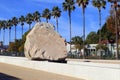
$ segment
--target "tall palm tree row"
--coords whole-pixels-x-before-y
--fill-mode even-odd
[[[25,23],[29,24],[29,31],[31,29],[31,25],[33,21],[37,21],[36,22],[40,21],[40,17],[41,17],[40,13],[37,11],[36,10],[33,14],[29,13],[25,16],[21,15],[19,18],[15,17],[11,18],[13,19],[7,20],[0,20],[0,38],[4,45],[5,41],[5,33],[7,28],[9,31],[9,43],[11,40],[11,29],[14,25],[14,42],[17,38],[17,34],[16,36],[17,30],[18,29],[16,29],[18,24],[20,24],[22,26],[21,31],[21,37],[23,34],[23,27]],[[1,35],[1,29],[3,31],[3,35]]]
[[[104,8],[105,9],[106,4],[106,0],[93,0],[92,3],[92,5],[98,9],[99,15],[99,29],[100,27],[99,32],[99,44],[101,41],[101,8]]]
[[[83,58],[85,58],[85,9],[87,6],[89,2],[89,0],[76,0],[76,2],[80,8],[81,5],[82,9],[83,19]]]
[[[68,11],[69,20],[70,30],[70,53],[71,51],[71,39],[72,35],[71,26],[71,13],[74,9],[75,11],[75,4],[74,0],[65,0],[65,3],[64,1],[62,5],[64,10],[64,11]]]
[[[48,23],[48,20],[51,19],[51,13],[49,9],[47,8],[43,11],[42,16],[44,18],[46,18],[46,22]]]
[[[57,32],[59,32],[58,29],[58,19],[61,15],[61,11],[59,7],[58,6],[54,6],[52,10],[52,15],[56,20],[56,25],[57,29],[56,27]]]

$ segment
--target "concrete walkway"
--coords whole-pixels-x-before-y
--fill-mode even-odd
[[[16,66],[2,63],[0,63],[0,80],[82,80],[84,79],[79,79],[71,77],[60,75],[46,72],[37,70],[30,69]]]
[[[96,59],[70,59],[68,58],[65,60],[70,61],[82,62],[86,62],[99,63],[104,63],[107,64],[105,63],[110,64],[120,64],[120,60],[108,60]]]

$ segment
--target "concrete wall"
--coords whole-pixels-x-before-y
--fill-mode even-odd
[[[86,80],[120,80],[120,64],[110,64],[100,63],[84,62],[68,61],[68,63],[67,64],[55,63],[44,61],[33,61],[29,60],[26,58],[14,57],[10,57],[0,56],[0,62],[11,64],[24,67],[40,70],[46,71],[49,72],[60,74],[73,77],[82,78]]]

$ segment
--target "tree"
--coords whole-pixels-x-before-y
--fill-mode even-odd
[[[24,42],[25,44],[27,34],[31,31],[30,30],[26,32],[25,32],[23,36],[22,35],[22,39],[18,39],[14,42],[11,42],[9,45],[8,51],[11,52],[17,51],[18,52],[23,53],[24,51]],[[23,55],[23,54],[22,53],[22,55]]]
[[[80,49],[82,49],[82,45],[83,41],[81,37],[80,36],[76,36],[71,39],[71,43],[75,45],[76,49],[82,50]]]
[[[13,20],[8,20],[7,23],[7,25],[6,25],[9,30],[9,44],[11,40],[11,27],[13,26],[12,21]]]
[[[106,45],[102,44],[98,44],[96,47],[97,50],[102,49],[106,51],[107,51],[108,47]]]
[[[114,10],[112,8],[110,11],[110,15],[107,19],[107,22],[106,20],[108,30],[110,30],[113,34],[117,33],[115,31],[115,25],[114,27],[115,23],[114,12]]]
[[[9,45],[8,51],[11,52],[16,51],[16,49],[15,42],[11,42]]]
[[[24,22],[26,21],[24,16],[22,14],[21,17],[20,16],[19,21],[22,27],[22,31],[21,29],[22,33],[21,31],[21,37],[23,34],[23,30]]]
[[[117,16],[117,11],[120,6],[117,1],[118,0],[107,0],[112,3],[114,4],[111,5],[114,11],[114,16],[115,20],[114,18],[115,22],[115,26],[116,38],[116,59],[120,58],[119,57],[118,42],[118,25],[117,21],[118,23]]]
[[[3,44],[5,44],[5,33],[6,25],[6,21],[4,20],[1,21],[1,26],[3,30]]]
[[[33,15],[30,13],[28,13],[26,17],[26,21],[29,26],[29,31],[31,28],[32,21],[35,21],[33,19]]]
[[[2,41],[1,37],[2,35],[1,34],[2,24],[2,20],[0,20],[0,41],[1,39],[0,43]]]
[[[88,44],[97,44],[98,42],[98,36],[96,32],[91,32],[87,35],[86,42]]]
[[[108,17],[106,21],[108,30],[109,30],[115,35],[116,34],[115,21],[115,16],[114,9],[112,7],[110,11],[110,16]],[[117,18],[117,22],[116,22],[118,26],[119,26],[120,26],[120,8],[118,8],[117,13],[116,17],[117,16],[116,20]],[[118,32],[120,32],[120,27],[119,27],[118,28]]]
[[[15,52],[13,51],[19,52],[19,48],[22,44],[21,43],[22,40],[20,39],[16,39],[16,41],[15,42],[11,42],[8,49],[9,52]]]
[[[65,0],[65,2],[63,2],[63,5],[62,3],[64,11],[68,11],[69,20],[70,30],[70,52],[71,50],[71,39],[72,35],[71,32],[72,34],[71,25],[71,13],[74,9],[75,11],[75,4],[74,0]]]
[[[34,21],[38,22],[41,21],[40,18],[41,16],[39,12],[37,11],[36,10],[33,14]]]
[[[52,11],[52,15],[55,19],[56,17],[56,22],[57,32],[59,32],[58,29],[58,19],[61,15],[61,11],[59,7],[58,6],[54,6],[56,7],[53,7]]]
[[[76,0],[76,4],[77,3],[79,7],[82,6],[82,10],[83,18],[83,59],[85,56],[85,8],[87,7],[89,0]]]
[[[17,30],[16,32],[16,27],[18,23],[18,18],[14,17],[12,18],[12,22],[15,27],[15,41],[16,39],[16,34]]]
[[[101,36],[101,41],[104,40],[108,40],[112,39],[115,40],[115,36],[113,32],[114,31],[112,31],[107,27],[107,23],[106,23],[102,26],[101,31],[102,38]],[[101,30],[98,30],[97,34],[99,35],[99,31]]]
[[[47,18],[46,19],[47,24],[49,22],[47,21],[51,19],[51,13],[49,9],[47,8],[43,11],[42,16],[43,18]]]
[[[106,1],[104,0],[92,0],[92,2],[93,6],[97,8],[99,13],[99,25],[100,29],[99,34],[99,42],[101,42],[101,8],[104,8],[105,10]]]

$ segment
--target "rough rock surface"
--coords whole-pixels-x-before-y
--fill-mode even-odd
[[[37,23],[34,27],[29,33],[26,38],[25,47],[24,45],[25,56],[30,59],[34,59],[43,60],[41,59],[47,60],[51,60],[56,61],[65,60],[65,59],[67,55],[66,47],[65,42],[66,41],[62,38],[61,37],[55,30],[54,32],[54,28],[53,25],[52,25],[48,23]]]

